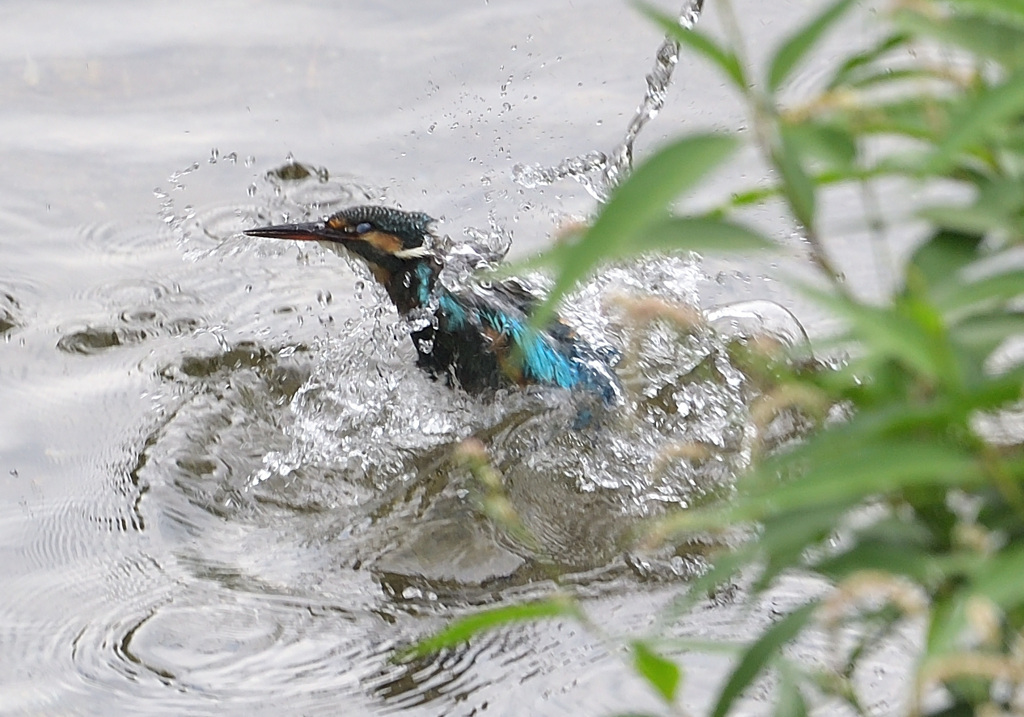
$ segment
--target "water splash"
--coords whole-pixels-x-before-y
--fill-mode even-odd
[[[664,105],[673,73],[678,61],[679,43],[667,35],[657,51],[654,67],[646,77],[646,93],[628,125],[622,142],[610,152],[592,151],[565,159],[553,166],[515,164],[513,168],[513,180],[521,186],[528,189],[549,185],[566,178],[571,178],[578,182],[600,203],[606,202],[614,188],[624,180],[632,168],[634,142],[645,125],[657,116]],[[689,0],[680,11],[679,22],[683,28],[693,29],[703,9],[703,0]]]
[[[600,426],[583,431],[573,430],[574,403],[567,392],[540,388],[500,391],[491,399],[475,398],[432,381],[416,368],[408,324],[392,312],[384,294],[373,281],[361,315],[347,322],[337,338],[325,338],[311,351],[317,365],[289,404],[289,449],[265,454],[262,467],[250,475],[244,491],[278,490],[295,472],[328,471],[369,491],[380,491],[422,480],[424,466],[468,436],[485,438],[500,469],[523,491],[521,498],[541,535],[567,530],[565,522],[551,516],[552,506],[572,504],[582,495],[595,494],[614,508],[614,515],[650,516],[666,505],[687,506],[730,488],[732,476],[747,465],[757,433],[748,409],[757,389],[729,357],[729,342],[767,336],[787,347],[802,340],[803,330],[787,311],[767,301],[700,310],[699,289],[708,279],[696,261],[679,257],[656,257],[611,268],[568,298],[562,316],[593,345],[614,344],[624,352],[617,370],[627,391],[624,400]],[[624,528],[609,521],[602,549]],[[561,536],[554,540],[567,550],[580,552],[580,543]],[[683,446],[701,446],[701,456],[682,459]]]

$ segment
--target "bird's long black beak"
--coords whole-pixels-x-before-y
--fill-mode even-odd
[[[325,221],[276,225],[246,230],[242,233],[248,236],[306,241],[343,241],[353,239],[355,235],[329,227]]]

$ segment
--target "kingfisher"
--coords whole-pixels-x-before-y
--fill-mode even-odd
[[[312,241],[343,247],[365,262],[376,281],[381,284],[400,315],[421,320],[412,322],[411,338],[417,353],[417,365],[433,378],[475,394],[510,386],[542,385],[587,392],[609,405],[620,401],[621,386],[611,366],[617,355],[614,349],[597,350],[576,334],[569,325],[557,316],[540,331],[530,327],[530,317],[542,299],[515,279],[473,284],[455,289],[445,286],[440,279],[446,257],[434,247],[433,218],[424,213],[379,206],[353,206],[316,222],[274,225],[244,231],[247,236]]]

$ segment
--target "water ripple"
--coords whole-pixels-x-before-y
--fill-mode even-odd
[[[284,709],[290,713],[301,712],[303,705],[322,703],[326,694],[337,704],[362,701],[360,681],[377,669],[377,662],[365,659],[365,631],[372,628],[372,616],[357,623],[336,611],[275,596],[204,590],[202,585],[193,585],[187,596],[178,591],[117,607],[93,620],[71,640],[72,661],[82,678],[110,693],[147,699],[166,712],[176,706],[194,708],[196,696],[212,704]]]
[[[137,345],[154,338],[174,337],[195,332],[203,325],[203,320],[195,315],[199,301],[196,297],[183,291],[177,286],[167,286],[157,281],[139,280],[121,282],[96,288],[92,292],[95,299],[117,312],[116,319],[85,320],[85,325],[76,329],[74,324],[58,329],[61,335],[57,342],[57,348],[66,353],[86,355],[101,353],[113,348]]]

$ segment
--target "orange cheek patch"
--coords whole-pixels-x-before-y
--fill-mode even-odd
[[[402,249],[402,244],[400,240],[392,235],[383,232],[375,231],[371,231],[359,236],[358,240],[363,241],[388,254],[394,254]]]

